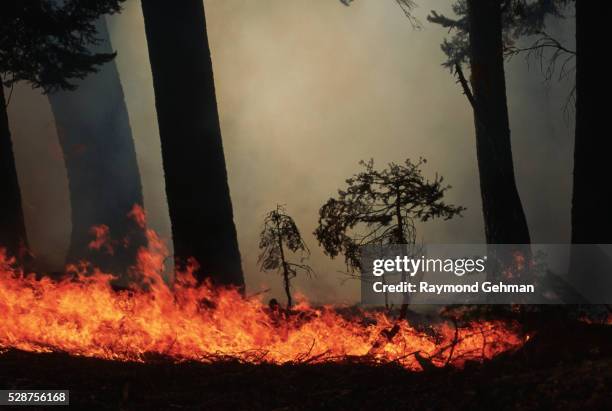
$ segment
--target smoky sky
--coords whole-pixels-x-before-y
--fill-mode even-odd
[[[418,240],[431,243],[483,243],[484,239],[472,112],[468,103],[449,71],[440,65],[445,58],[439,46],[447,31],[425,21],[430,9],[451,13],[449,0],[421,1],[414,14],[423,22],[423,28],[416,31],[393,0],[359,0],[346,7],[336,0],[207,0],[205,4],[228,174],[245,275],[249,294],[271,288],[267,295],[283,299],[280,277],[273,273],[261,273],[257,265],[259,233],[265,213],[281,203],[294,218],[312,252],[310,262],[317,274],[314,279],[297,278],[293,289],[318,302],[351,302],[359,298],[358,284],[345,280],[343,258],[331,260],[323,254],[312,234],[317,224],[319,207],[359,169],[358,160],[374,158],[376,165],[426,157],[425,175],[441,174],[451,186],[446,201],[468,207],[462,218],[418,224]],[[534,242],[564,243],[569,241],[573,136],[573,113],[566,103],[574,78],[544,80],[538,60],[518,57],[506,63],[507,90],[517,182]],[[66,173],[47,97],[23,84],[14,89],[9,111],[30,240],[34,252],[54,269],[60,268],[71,231]],[[171,238],[151,77],[140,2],[127,0],[123,13],[107,18],[130,116],[150,225],[167,239]],[[574,34],[570,21],[550,21],[548,29],[572,47]]]

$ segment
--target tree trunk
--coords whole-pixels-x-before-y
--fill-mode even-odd
[[[27,239],[19,185],[9,125],[6,102],[4,94],[4,88],[0,83],[0,197],[0,247],[6,249],[10,256],[23,257],[27,248]]]
[[[292,305],[292,298],[290,288],[290,276],[289,271],[287,265],[287,263],[283,261],[283,272],[284,288],[287,298],[287,309],[291,309]]]
[[[407,255],[408,247],[409,246],[405,236],[404,227],[404,223],[401,212],[400,197],[401,195],[399,185],[396,189],[395,211],[398,228],[397,239],[399,244],[402,245],[404,255]],[[401,320],[405,319],[408,313],[409,306],[410,302],[410,294],[404,293],[403,297],[403,301],[401,306],[399,315],[398,319]],[[402,271],[401,276],[401,281],[403,282],[407,281],[407,276],[406,272]],[[417,278],[418,283],[422,279],[422,273],[418,273],[421,274]]]
[[[607,123],[607,89],[603,86],[608,75],[606,67],[602,62],[600,43],[601,39],[601,28],[605,26],[607,18],[598,5],[581,0],[576,0],[576,103],[573,193],[571,217],[572,221],[572,243],[612,244],[612,219],[609,200],[612,196],[612,185],[609,180],[609,160],[612,149],[612,140],[606,131],[610,127]]]
[[[279,224],[279,219],[276,219],[277,238],[280,256],[281,261],[283,270],[284,287],[287,298],[287,309],[291,309],[292,305],[292,299],[290,289],[290,277],[289,268],[287,263],[285,259],[284,249],[283,247],[282,236]]]
[[[243,286],[244,282],[228,184],[215,92],[212,64],[207,35],[203,0],[183,0],[171,4],[156,0],[142,0],[142,6],[155,92],[167,197],[172,228],[176,262],[180,268],[193,256],[201,267],[195,272],[199,281],[209,277],[215,283]]]
[[[487,244],[515,244],[515,247],[506,248],[488,247],[489,261],[487,268],[487,277],[491,280],[507,277],[519,278],[524,275],[525,263],[530,261],[530,237],[525,216],[517,188],[514,174],[506,93],[503,52],[501,0],[468,0],[471,83],[472,94],[470,100],[474,108],[477,154],[486,238]]]
[[[607,77],[607,67],[602,63],[601,50],[601,28],[605,26],[607,15],[592,2],[588,3],[584,0],[576,0],[576,76],[575,93],[576,101],[573,191],[571,216],[572,232],[572,244],[612,244],[612,217],[609,210],[609,200],[612,196],[612,186],[609,180],[609,158],[612,151],[612,140],[606,132],[607,128],[607,88],[603,86]],[[598,246],[572,246],[569,278],[572,285],[590,302],[598,303],[609,302],[609,291],[612,287],[612,261],[607,253]]]
[[[529,244],[530,240],[526,219],[516,185],[513,166],[508,111],[507,107],[502,38],[501,7],[499,0],[468,0],[470,24],[469,30],[471,81],[474,104],[477,153],[486,238],[488,244]]]
[[[136,224],[128,223],[127,215],[135,204],[143,205],[142,190],[135,149],[125,100],[116,64],[112,61],[99,68],[99,71],[76,83],[78,87],[75,91],[62,91],[50,94],[49,99],[55,119],[59,139],[63,152],[69,182],[72,226],[71,241],[67,259],[70,262],[87,259],[101,268],[121,274],[135,261],[137,249],[146,244],[144,233]],[[118,240],[112,255],[103,251],[90,250],[88,245],[93,239],[90,229],[97,225],[107,225],[113,239]],[[104,40],[91,51],[100,53],[113,53],[105,20],[103,16],[97,23],[98,37]],[[129,243],[124,245],[123,238],[128,238]]]

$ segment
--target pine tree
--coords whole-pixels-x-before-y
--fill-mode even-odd
[[[309,275],[313,274],[312,268],[303,261],[311,254],[309,250],[301,236],[300,232],[293,218],[287,214],[283,206],[277,205],[276,209],[269,212],[265,217],[263,228],[260,234],[260,241],[259,246],[261,253],[258,259],[260,266],[263,271],[270,271],[275,270],[280,272],[283,277],[284,287],[287,298],[287,306],[289,309],[292,305],[291,286],[290,281],[297,276],[298,271],[302,271]],[[290,261],[286,251],[293,253],[301,253],[300,263]]]

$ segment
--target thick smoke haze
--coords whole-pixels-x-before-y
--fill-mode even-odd
[[[423,23],[423,30],[415,30],[394,1],[356,1],[348,8],[336,0],[209,0],[205,2],[230,187],[249,295],[271,287],[268,295],[283,299],[280,277],[272,273],[261,273],[257,265],[259,233],[265,213],[282,203],[296,221],[312,251],[311,264],[318,275],[313,279],[297,278],[293,288],[318,302],[354,302],[359,296],[357,283],[349,281],[342,286],[343,259],[331,260],[322,253],[312,233],[317,224],[318,208],[359,169],[358,160],[373,158],[378,165],[427,157],[426,175],[433,176],[436,171],[453,187],[448,193],[448,202],[468,207],[462,218],[418,225],[418,239],[429,243],[484,243],[472,110],[452,75],[440,64],[445,58],[439,46],[448,31],[425,21],[430,9],[450,13],[448,0],[422,1],[415,14]],[[573,132],[572,113],[563,110],[573,79],[545,82],[537,61],[517,57],[506,64],[508,98],[517,182],[534,242],[569,242]],[[14,89],[9,111],[31,245],[55,270],[60,266],[68,244],[70,221],[66,174],[47,97],[22,85]],[[135,140],[150,226],[169,239],[170,233],[152,85],[140,2],[129,0],[122,14],[108,19]],[[550,31],[561,34],[565,43],[573,44],[573,30],[568,21],[556,22]]]

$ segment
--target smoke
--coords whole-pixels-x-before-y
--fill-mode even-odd
[[[21,190],[23,206],[29,243],[39,264],[49,270],[61,270],[68,247],[71,228],[67,178],[62,151],[59,144],[53,116],[47,97],[42,95],[39,90],[32,90],[27,84],[17,84],[13,89],[8,111],[14,151]]]
[[[351,282],[340,288],[345,268],[341,258],[333,261],[323,255],[312,234],[317,224],[318,208],[359,169],[358,160],[373,158],[379,166],[422,156],[429,160],[425,173],[433,177],[436,171],[452,186],[447,201],[467,207],[464,217],[447,222],[430,222],[418,225],[418,239],[432,243],[476,243],[484,241],[472,113],[468,103],[450,73],[439,64],[445,59],[438,45],[447,34],[446,30],[425,22],[423,30],[415,31],[394,1],[354,1],[349,8],[335,0],[269,1],[227,0],[205,2],[223,135],[236,223],[249,294],[271,287],[267,295],[282,298],[280,275],[260,272],[257,263],[259,233],[264,215],[279,203],[294,217],[313,253],[310,263],[318,274],[315,279],[297,278],[293,287],[313,300],[326,302],[355,301],[359,296],[357,283]],[[534,242],[568,242],[573,125],[563,116],[563,102],[570,84],[545,83],[538,67],[518,58],[508,63],[506,69],[515,165],[519,187]],[[153,92],[140,2],[127,2],[123,13],[108,19],[134,134],[150,225],[168,239],[170,234]],[[70,233],[65,218],[46,220],[68,202],[62,171],[46,177],[49,199],[35,193],[42,187],[32,183],[42,171],[31,148],[41,140],[21,136],[34,130],[21,129],[19,147],[20,178],[26,199],[37,206],[38,219],[28,218],[28,226],[45,227],[35,231],[53,234],[57,245]],[[11,123],[37,123],[50,122],[45,105],[38,100],[18,110],[11,106]],[[449,1],[437,0],[421,4],[415,13],[422,22],[430,9],[449,12]],[[55,252],[41,235],[34,247],[49,253]],[[54,137],[51,124],[47,133],[51,141]]]

